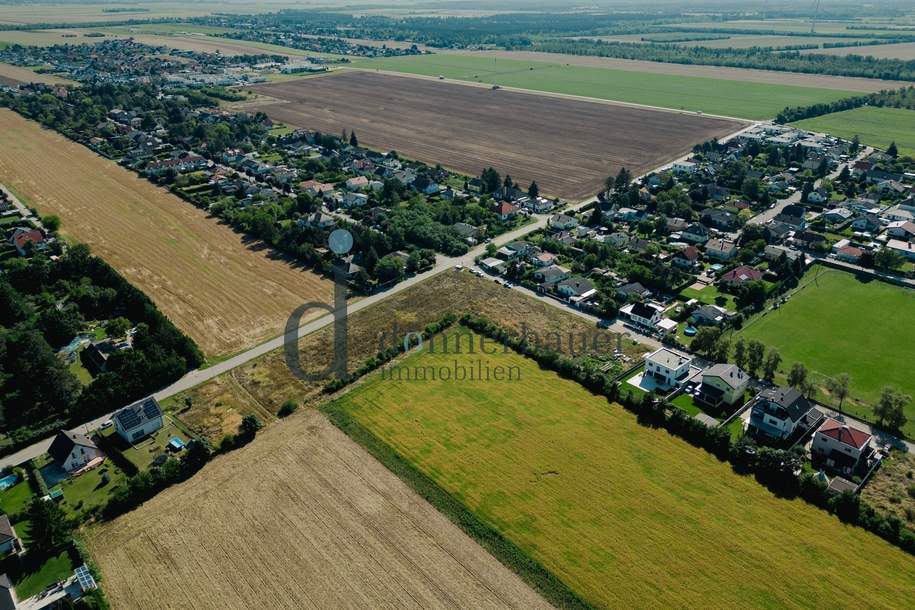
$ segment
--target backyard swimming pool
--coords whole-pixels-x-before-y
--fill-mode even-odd
[[[0,490],[4,490],[15,485],[18,480],[18,475],[12,474],[4,477],[0,479]]]

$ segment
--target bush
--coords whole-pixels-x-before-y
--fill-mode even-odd
[[[281,406],[278,412],[278,416],[282,418],[289,416],[297,410],[298,404],[293,400],[289,399],[284,402]]]

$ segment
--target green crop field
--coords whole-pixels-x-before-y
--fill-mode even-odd
[[[498,349],[491,355],[465,353],[460,355],[416,351],[395,364],[409,367],[475,367],[478,358],[491,367],[518,367],[512,381],[453,381],[395,382],[389,373],[376,372],[326,408],[333,419],[369,444],[354,423],[369,431],[485,523],[494,528],[595,607],[824,607],[847,604],[849,599],[863,599],[876,608],[903,605],[915,576],[915,559],[866,531],[842,524],[838,519],[799,500],[778,499],[751,478],[735,474],[728,465],[660,429],[643,428],[631,413],[515,353]]]
[[[866,107],[838,112],[800,121],[792,124],[798,127],[811,131],[829,133],[839,137],[848,138],[858,135],[862,143],[879,148],[884,149],[894,140],[901,154],[915,156],[915,111],[906,109]]]
[[[842,409],[872,421],[871,405],[876,402],[883,387],[889,385],[915,396],[915,361],[912,357],[912,350],[915,345],[915,291],[878,281],[860,281],[852,274],[816,266],[801,280],[804,287],[779,308],[751,321],[740,333],[747,339],[755,339],[778,349],[783,359],[781,367],[786,372],[794,362],[802,362],[818,377],[848,373],[851,379],[850,395]],[[904,430],[909,437],[915,437],[915,402],[907,410],[909,421]]]
[[[493,84],[547,92],[581,96],[751,119],[770,119],[787,106],[800,106],[840,99],[854,94],[846,91],[689,76],[680,76],[499,58],[441,54],[357,60],[351,65],[358,68],[386,70]]]

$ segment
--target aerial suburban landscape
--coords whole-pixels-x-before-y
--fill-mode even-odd
[[[194,608],[914,608],[915,583],[915,0],[863,4],[845,0],[604,0],[584,5],[565,0],[389,0],[345,3],[283,0],[0,0],[0,610]]]

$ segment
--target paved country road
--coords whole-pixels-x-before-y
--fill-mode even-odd
[[[153,394],[157,399],[162,400],[206,382],[283,346],[285,335],[280,335],[207,368],[191,371],[177,381]],[[430,270],[407,279],[387,290],[371,295],[347,306],[347,315],[357,312],[434,276],[460,265],[464,267],[471,267],[476,257],[485,253],[486,244],[481,244],[462,256],[453,257],[439,256],[434,267]],[[36,442],[16,452],[0,458],[0,468],[17,465],[45,453],[53,440],[53,436]],[[536,216],[533,221],[497,237],[490,242],[499,246],[522,238],[529,233],[546,227],[550,214]],[[330,313],[303,324],[299,329],[299,337],[321,329],[333,323],[334,317]],[[657,340],[637,333],[617,322],[609,329],[615,332],[628,333],[632,338],[651,346],[657,345]],[[71,431],[89,433],[111,417],[116,410],[74,427]],[[592,197],[566,207],[564,212],[577,211],[594,203],[597,197]],[[720,141],[725,142],[760,123],[750,123]],[[688,158],[692,152],[648,172],[653,173],[668,168],[674,163]],[[554,303],[573,313],[597,320],[591,316],[558,303]]]

